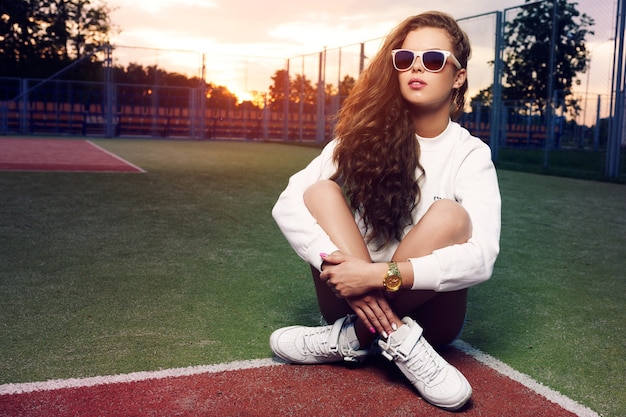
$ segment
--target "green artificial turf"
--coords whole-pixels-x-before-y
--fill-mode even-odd
[[[0,289],[1,297],[0,377],[4,383],[156,369],[270,356],[267,340],[273,326],[288,322],[289,308],[302,308],[315,301],[305,278],[306,267],[294,256],[271,219],[270,209],[286,180],[284,172],[299,169],[310,156],[310,150],[262,144],[128,141],[100,143],[149,171],[145,174],[26,173],[0,173],[1,209]]]
[[[270,209],[290,176],[320,152],[316,149],[278,144],[128,140],[100,140],[96,143],[149,171],[144,174],[29,173],[0,172],[0,384],[151,370],[269,357],[268,337],[275,328],[292,324],[314,324],[320,320],[307,265],[294,254],[271,219]],[[462,339],[606,416],[626,416],[625,381],[626,363],[625,262],[626,232],[626,187],[621,185],[499,171],[503,202],[502,252],[491,280],[471,290],[468,320]]]
[[[626,293],[626,187],[621,185],[502,171],[498,174],[503,198],[501,251],[492,280],[472,289],[470,294],[469,322],[463,335],[464,340],[495,356],[520,371],[607,416],[626,416],[626,379],[626,314],[624,308]]]

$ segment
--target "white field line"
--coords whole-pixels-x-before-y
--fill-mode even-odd
[[[140,172],[141,173],[146,173],[146,171],[140,167],[130,162],[111,152],[97,145],[89,140],[85,141],[99,150],[115,158],[121,162],[122,162],[134,168]]]
[[[495,358],[475,348],[463,341],[457,340],[454,344],[455,347],[473,357],[478,361],[495,370],[501,374],[523,385],[552,402],[573,413],[580,417],[600,417],[599,414],[554,390],[536,381],[529,376],[519,372]]]
[[[241,370],[284,365],[284,363],[277,360],[268,358],[234,362],[223,364],[196,366],[184,368],[176,368],[158,371],[149,371],[107,376],[51,380],[42,382],[7,384],[0,385],[0,395],[7,395],[72,388],[88,387],[111,384],[135,382],[176,377],[182,377],[202,374]],[[455,341],[454,346],[460,350],[501,374],[525,386],[543,397],[580,417],[601,417],[596,412],[534,380],[529,376],[519,372],[502,362],[462,341]]]
[[[258,359],[254,360],[241,361],[223,364],[194,366],[185,368],[176,368],[157,371],[147,371],[105,376],[51,380],[43,382],[39,382],[8,384],[0,385],[0,395],[7,395],[41,391],[47,391],[70,388],[78,388],[121,383],[135,382],[176,377],[181,377],[230,371],[258,368],[285,364],[272,359]]]

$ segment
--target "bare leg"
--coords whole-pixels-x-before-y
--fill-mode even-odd
[[[462,329],[465,317],[467,301],[467,289],[452,292],[416,291],[402,291],[390,302],[394,310],[400,317],[408,315],[415,319],[423,328],[426,339],[434,346],[441,346],[451,343]],[[472,232],[471,221],[466,211],[457,203],[451,200],[439,200],[432,205],[428,211],[405,237],[394,254],[393,259],[399,261],[431,254],[434,250],[455,244],[467,242]],[[419,274],[413,278],[419,281]]]
[[[371,261],[370,256],[364,241],[356,224],[354,218],[341,189],[335,182],[328,180],[324,180],[314,184],[308,188],[304,195],[304,200],[307,207],[319,224],[329,235],[335,244],[343,253],[366,260]]]
[[[389,301],[397,316],[410,315],[424,327],[426,336],[433,339],[433,344],[438,345],[452,339],[459,333],[465,316],[466,298],[466,290],[450,293],[436,293],[432,291],[402,291]],[[393,260],[403,260],[430,254],[436,249],[458,243],[466,242],[471,235],[471,222],[465,210],[458,204],[450,200],[440,200],[432,205],[426,214],[403,239],[393,256]],[[352,213],[339,186],[332,181],[324,180],[313,185],[305,192],[304,199],[308,209],[342,252],[371,262],[366,245],[357,227]],[[313,267],[312,272],[320,308],[323,316],[330,323],[345,315],[353,312],[345,300],[336,297],[330,288],[319,279],[319,272]],[[358,319],[356,325],[357,334],[362,346],[370,344],[374,337]]]
[[[306,206],[321,226],[329,235],[341,252],[371,262],[370,256],[363,238],[360,233],[350,209],[340,187],[334,181],[325,180],[314,184],[305,192],[304,199]],[[332,323],[341,317],[354,312],[345,300],[337,297],[333,291],[319,277],[319,271],[312,266],[312,273],[317,295],[320,311],[327,322]],[[355,324],[355,329],[361,346],[366,347],[376,338],[361,321],[357,320]]]

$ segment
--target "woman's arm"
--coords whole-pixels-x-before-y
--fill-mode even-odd
[[[320,270],[322,261],[319,253],[331,253],[338,250],[336,246],[330,239],[327,233],[322,229],[306,207],[303,196],[306,190],[313,184],[323,179],[328,179],[337,170],[332,159],[335,141],[328,144],[322,151],[320,155],[310,162],[308,166],[291,177],[286,188],[280,195],[272,211],[272,215],[281,231],[296,253],[308,263]]]
[[[453,291],[473,286],[490,278],[499,252],[499,244],[501,225],[501,201],[496,171],[492,161],[489,147],[480,142],[479,146],[473,145],[469,151],[459,153],[458,168],[453,178],[453,197],[469,214],[472,225],[472,235],[467,243],[449,246],[435,251],[430,255],[409,260],[413,267],[414,282],[412,288],[440,291]]]

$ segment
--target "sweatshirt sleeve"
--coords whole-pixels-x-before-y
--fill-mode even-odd
[[[481,142],[462,157],[453,181],[455,200],[463,206],[470,216],[472,224],[472,235],[467,243],[449,246],[435,251],[430,255],[418,258],[409,259],[413,267],[415,279],[412,289],[426,289],[438,291],[453,291],[473,286],[490,278],[499,252],[499,244],[501,225],[501,200],[495,168],[491,160],[490,148]]]
[[[328,144],[322,151],[320,155],[310,162],[308,166],[291,177],[286,188],[280,195],[272,210],[272,215],[282,233],[297,254],[304,260],[320,270],[322,261],[319,253],[331,253],[338,250],[337,247],[311,214],[305,205],[303,196],[306,189],[316,182],[330,178],[336,170],[332,159],[335,141]]]

